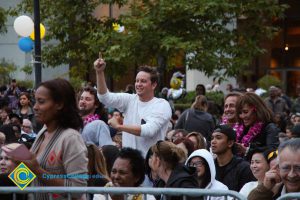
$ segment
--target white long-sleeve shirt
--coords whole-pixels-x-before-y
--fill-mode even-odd
[[[102,95],[98,94],[99,99],[105,106],[116,108],[123,113],[124,117],[123,125],[141,125],[141,133],[139,137],[129,133],[123,132],[122,139],[122,143],[123,147],[129,147],[140,150],[143,154],[145,156],[149,148],[159,140],[163,140],[165,136],[171,116],[171,109],[169,104],[166,100],[159,98],[154,97],[154,98],[147,102],[140,101],[138,95],[134,94],[122,93],[112,93],[108,92]]]

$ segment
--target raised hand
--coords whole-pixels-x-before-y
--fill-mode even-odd
[[[106,64],[103,58],[102,59],[102,55],[100,51],[99,53],[99,57],[98,59],[94,61],[94,68],[96,71],[97,72],[103,72],[106,66]]]
[[[273,188],[276,184],[281,182],[281,180],[278,169],[278,165],[274,165],[276,166],[273,166],[270,170],[266,172],[264,180],[264,185],[267,189],[272,190]]]

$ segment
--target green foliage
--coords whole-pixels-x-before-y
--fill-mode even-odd
[[[282,83],[277,77],[269,75],[266,75],[264,76],[258,80],[257,84],[259,85],[257,86],[266,90],[268,90],[270,86],[282,86]]]
[[[72,85],[76,92],[80,91],[82,88],[82,86],[84,82],[81,78],[77,77],[70,77],[70,80],[69,81],[71,85]]]
[[[186,107],[190,107],[191,105],[194,101],[196,96],[195,91],[189,91],[191,92],[187,92],[186,96],[175,101],[175,103],[176,107],[180,107],[181,108]],[[212,100],[213,101],[219,105],[223,105],[224,98],[224,94],[221,92],[207,92],[205,96],[206,96],[208,100]]]
[[[277,1],[267,1],[263,0],[253,1],[240,1],[222,0],[218,1],[204,0],[192,0],[188,2],[181,0],[169,0],[159,1],[135,0],[131,5],[131,10],[130,14],[122,16],[120,20],[128,31],[123,36],[123,41],[121,47],[124,53],[130,49],[129,56],[134,58],[134,62],[139,64],[150,63],[162,56],[167,64],[168,68],[175,66],[175,58],[182,54],[188,56],[182,56],[182,61],[186,63],[190,69],[197,69],[202,71],[209,75],[218,75],[219,70],[225,71],[225,75],[236,75],[243,71],[243,67],[247,66],[253,58],[264,51],[259,45],[260,41],[272,36],[276,28],[270,25],[273,18],[282,16],[285,6],[278,5]],[[160,65],[158,61],[153,63]]]
[[[31,75],[33,71],[33,68],[31,64],[27,65],[20,69],[22,71],[26,74],[29,75]]]
[[[9,83],[11,79],[11,73],[12,73],[17,70],[17,68],[15,64],[13,63],[11,63],[7,61],[3,58],[2,57],[0,64],[0,85],[3,85]]]
[[[0,33],[3,33],[7,31],[5,23],[6,23],[7,19],[7,14],[5,10],[1,7],[0,8]]]
[[[224,101],[224,96],[223,92],[208,92],[207,91],[206,96],[209,100],[212,100],[217,104],[221,106],[223,105]]]
[[[35,83],[31,80],[17,80],[18,86],[20,87],[29,88],[33,88],[34,84]]]
[[[175,101],[176,105],[177,103],[180,104],[188,104],[190,105],[194,102],[196,95],[195,96],[195,91],[191,91],[187,92],[185,96],[176,100]]]
[[[144,0],[134,0],[129,4],[129,11],[117,19],[106,17],[97,20],[92,14],[97,6],[102,3],[115,3],[121,6],[126,4],[127,0],[103,0],[98,1],[90,0],[82,1],[60,0],[46,0],[40,1],[41,15],[41,22],[46,25],[47,31],[45,41],[55,40],[59,43],[48,43],[43,50],[43,60],[50,66],[57,66],[63,64],[68,64],[72,67],[83,69],[83,76],[91,71],[92,63],[98,56],[98,52],[101,50],[108,66],[107,73],[115,78],[119,77],[127,71],[144,64],[159,66],[161,73],[178,65],[178,60],[183,65],[187,65],[191,69],[198,69],[209,75],[218,75],[219,71],[224,71],[226,76],[236,75],[243,71],[243,67],[247,66],[253,58],[264,51],[259,45],[261,39],[270,38],[276,30],[272,25],[272,20],[282,16],[285,7],[272,0],[241,1],[223,0],[214,1],[210,0],[175,0],[154,1]],[[33,9],[32,0],[23,0],[17,9],[11,9],[10,13],[15,15],[24,11],[32,13]],[[120,33],[113,31],[112,26],[113,21],[125,25],[125,31]]]

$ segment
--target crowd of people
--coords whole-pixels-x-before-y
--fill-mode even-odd
[[[96,87],[87,86],[77,93],[68,81],[60,78],[42,82],[33,93],[21,90],[14,79],[8,88],[1,91],[0,108],[0,186],[15,186],[8,176],[21,161],[38,177],[29,186],[130,187],[179,188],[192,188],[237,191],[249,199],[275,199],[283,194],[300,191],[300,125],[299,96],[294,103],[276,86],[270,87],[268,97],[264,99],[253,92],[230,91],[224,99],[223,112],[220,118],[216,119],[210,111],[211,104],[205,95],[205,87],[197,86],[195,99],[190,108],[178,114],[165,99],[155,97],[159,75],[153,67],[143,66],[139,68],[135,81],[135,87],[128,92],[113,93],[107,89],[105,77],[106,62],[100,57],[94,63],[97,82]],[[7,152],[8,148],[12,150],[17,148],[23,143],[29,150],[29,155],[12,156]],[[81,194],[72,194],[73,199],[92,199],[97,200],[107,198],[102,194],[89,195]],[[139,194],[127,196],[131,200],[141,200],[146,196]],[[66,194],[52,194],[53,199],[68,199]],[[167,200],[178,200],[184,197],[166,195]],[[49,199],[49,194],[36,194],[38,199]],[[0,194],[0,199],[12,199],[12,194]],[[147,195],[147,199],[162,200],[162,196]],[[202,199],[226,199],[221,196],[206,196]],[[122,199],[121,195],[109,195],[109,199],[116,200]],[[16,199],[27,199],[31,197],[20,193]],[[197,198],[191,196],[185,198],[192,200]]]

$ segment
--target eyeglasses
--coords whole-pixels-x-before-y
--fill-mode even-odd
[[[268,154],[267,159],[268,161],[272,159],[272,158],[276,158],[278,155],[278,150],[274,151],[273,151]]]
[[[191,167],[200,167],[204,166],[204,162],[202,161],[197,161],[193,163],[189,163],[188,166]]]
[[[293,169],[293,172],[297,174],[300,174],[300,165],[293,165],[295,166],[287,165],[282,165],[284,166],[279,166],[279,170],[284,173],[288,173],[292,170],[290,169]]]

